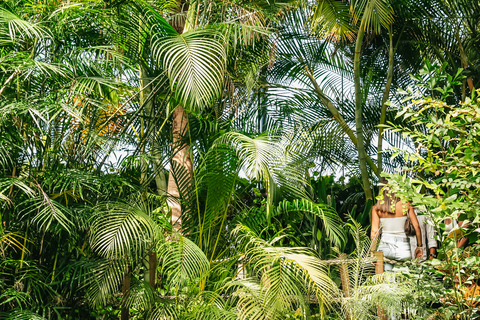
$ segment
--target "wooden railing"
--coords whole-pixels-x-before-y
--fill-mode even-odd
[[[357,259],[347,259],[345,253],[339,254],[339,259],[329,260],[323,261],[328,265],[339,265],[340,274],[343,292],[345,297],[349,297],[351,292],[350,287],[349,275],[348,268],[348,263],[357,263],[360,261]],[[361,262],[366,263],[374,263],[375,267],[375,274],[384,274],[384,262],[395,264],[404,264],[401,262],[395,261],[384,257],[382,251],[373,252],[373,257],[360,260]],[[384,310],[378,307],[377,312],[380,319],[385,320],[387,319]],[[348,320],[354,320],[347,314],[346,316]]]

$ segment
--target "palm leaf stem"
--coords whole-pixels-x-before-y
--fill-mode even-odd
[[[52,275],[52,281],[54,280],[55,274],[56,269],[57,265],[59,250],[62,238],[61,235],[59,235],[58,240],[58,244],[56,250],[55,258],[54,261]]]
[[[358,147],[358,140],[356,135],[350,128],[338,110],[333,104],[326,96],[318,84],[318,83],[309,68],[305,65],[304,67],[305,73],[314,87],[315,92],[322,102],[326,105],[328,109],[332,114],[335,119],[340,125],[343,130],[349,137],[354,145]],[[377,167],[369,156],[365,154],[366,160],[373,172],[377,175],[380,174]]]
[[[8,78],[4,84],[4,85],[0,90],[0,96],[1,96],[3,92],[6,88],[8,84],[12,81],[14,77],[20,73],[20,69],[16,69],[18,70],[15,70],[15,72],[13,72],[11,76]]]
[[[199,248],[202,249],[201,244],[202,246],[202,236],[205,225],[205,223],[207,219],[205,217],[203,220],[198,220],[201,221],[200,229],[199,233],[200,237],[199,242]],[[210,227],[209,232],[206,241],[207,247],[210,242],[211,229]],[[208,203],[210,192],[207,192],[205,203]],[[200,215],[200,211],[198,211],[198,213],[199,219],[201,219]],[[197,208],[198,206],[198,195],[197,197]],[[196,184],[196,179],[195,182]]]
[[[26,229],[25,233],[24,242],[22,250],[21,258],[20,263],[20,269],[22,269],[25,255],[26,249],[27,251],[26,247],[27,237],[29,226],[29,221],[27,221]]]
[[[383,141],[383,132],[384,130],[383,125],[385,124],[387,107],[386,103],[388,99],[390,91],[391,84],[393,79],[394,55],[393,40],[393,32],[391,26],[388,31],[389,35],[389,62],[388,67],[387,80],[384,91],[382,99],[382,103],[380,120],[379,127],[378,140],[377,155],[378,173],[380,174],[382,171],[383,153],[382,155]]]
[[[139,74],[140,80],[140,94],[139,96],[141,105],[145,104],[144,110],[142,110],[140,120],[140,134],[139,136],[141,161],[140,168],[140,184],[143,189],[145,184],[147,167],[146,161],[144,156],[146,147],[144,143],[140,141],[144,141],[145,131],[145,123],[144,114],[150,114],[151,109],[152,105],[152,99],[145,99],[145,95],[149,96],[151,87],[149,85],[145,86],[145,79],[147,76],[147,72],[146,68],[140,60]],[[142,197],[145,198],[146,192],[144,189]]]
[[[363,133],[363,117],[362,96],[360,80],[360,59],[363,39],[365,34],[365,29],[360,26],[357,36],[354,59],[354,74],[355,96],[355,117],[357,141],[357,148],[363,187],[367,201],[373,198],[366,163],[366,156]]]
[[[201,221],[200,208],[200,204],[198,190],[198,185],[196,171],[197,170],[193,169],[193,178],[195,191],[196,199],[197,210],[198,214],[199,222]],[[189,137],[189,145],[192,145],[192,140],[190,127],[189,118],[187,114],[186,118]],[[199,248],[202,249],[202,238],[204,223],[202,223],[199,233]],[[195,160],[193,156],[192,150],[190,150],[191,154],[190,156],[192,160],[192,168],[196,168],[194,162]]]

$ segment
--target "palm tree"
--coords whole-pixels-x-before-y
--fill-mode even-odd
[[[357,153],[359,142],[357,136],[350,127],[349,121],[353,120],[356,124],[362,119],[351,118],[347,111],[353,111],[348,103],[344,98],[344,88],[340,87],[350,83],[354,86],[355,76],[349,68],[348,64],[342,61],[345,57],[332,58],[334,49],[328,42],[311,37],[308,25],[309,13],[302,10],[297,10],[289,15],[280,36],[282,40],[279,45],[280,56],[277,60],[272,73],[274,81],[282,81],[288,83],[294,79],[302,85],[311,88],[309,92],[309,98],[305,97],[292,102],[297,105],[301,102],[305,107],[310,108],[305,102],[311,100],[318,101],[328,109],[322,112],[321,116],[325,115],[324,121],[331,117],[335,120],[340,130],[344,132],[353,144],[353,148]],[[377,166],[373,162],[369,156],[367,160],[374,174],[378,172]],[[323,86],[316,80],[319,78],[326,79]],[[305,92],[295,94],[299,96],[307,96]],[[347,96],[350,94],[347,89]]]
[[[315,119],[311,110],[316,110],[318,120],[323,116],[336,122],[338,127],[351,142],[347,151],[356,151],[366,198],[371,198],[369,175],[379,176],[383,170],[389,171],[403,163],[391,163],[388,158],[389,150],[384,150],[384,143],[399,147],[404,143],[400,136],[390,133],[386,137],[383,128],[387,121],[402,121],[394,117],[395,110],[387,108],[387,101],[395,98],[390,94],[397,89],[407,87],[411,82],[408,74],[417,72],[422,67],[418,62],[421,56],[410,44],[416,41],[412,31],[420,20],[429,18],[420,10],[412,10],[418,7],[408,1],[391,3],[383,1],[377,2],[361,1],[357,2],[329,1],[320,1],[311,7],[292,11],[287,15],[279,33],[278,55],[271,73],[271,81],[281,88],[294,83],[303,91],[286,88],[292,91],[291,97],[283,95],[278,98],[283,103],[292,106],[302,106],[308,113],[310,122]],[[314,103],[319,103],[326,108],[321,110]],[[372,145],[377,135],[377,146]],[[356,132],[351,129],[355,124]]]
[[[35,304],[50,314],[59,296],[64,296],[71,305],[82,302],[76,299],[84,293],[94,305],[104,304],[122,281],[131,279],[130,298],[141,286],[131,275],[133,271],[144,270],[143,261],[147,254],[163,249],[158,244],[166,232],[160,233],[154,210],[164,206],[164,198],[150,193],[149,176],[152,171],[146,170],[141,160],[135,166],[135,157],[130,157],[118,167],[109,166],[107,158],[113,149],[134,143],[139,153],[147,153],[151,143],[164,141],[165,132],[161,130],[159,139],[152,139],[157,133],[153,123],[165,127],[170,99],[174,102],[185,100],[164,83],[167,78],[158,77],[151,85],[151,96],[140,98],[135,74],[130,71],[131,62],[139,50],[126,50],[132,47],[131,39],[138,40],[138,24],[131,30],[122,25],[122,17],[139,7],[127,7],[113,18],[102,6],[81,7],[71,6],[62,11],[44,12],[41,17],[27,10],[12,14],[13,9],[4,12],[6,26],[43,30],[23,45],[17,45],[13,38],[9,53],[21,58],[34,52],[31,62],[17,62],[20,67],[30,64],[40,70],[20,69],[17,74],[14,68],[5,71],[2,111],[2,132],[12,132],[6,138],[11,142],[2,152],[2,172],[13,177],[2,177],[1,194],[5,204],[15,204],[15,209],[2,207],[2,217],[9,228],[21,230],[31,254],[24,250],[11,256],[20,258],[19,268],[26,270],[25,265],[36,265],[42,270],[42,286],[30,276],[25,284],[36,284],[35,295],[42,298]],[[217,133],[210,138],[201,140],[203,120],[201,114],[191,116],[190,134],[196,145],[197,180],[195,189],[185,189],[187,196],[206,190],[207,197],[186,205],[199,218],[189,234],[205,251],[209,263],[225,255],[225,251],[232,242],[225,239],[226,227],[231,215],[239,171],[243,170],[267,186],[271,213],[281,197],[303,197],[305,157],[298,156],[302,151],[310,150],[307,141],[290,150],[288,141],[301,141],[301,136],[288,128],[276,135],[258,136],[259,131]],[[150,6],[143,6],[145,16],[158,22],[147,30],[157,31],[158,39],[153,39],[160,56],[164,53],[162,47],[179,40],[167,34],[173,30]],[[68,24],[73,20],[78,20],[73,34],[59,32],[51,35],[46,29],[57,21]],[[250,131],[248,119],[244,114],[250,104],[238,105],[242,119],[229,120],[239,130]],[[112,19],[99,19],[101,35],[83,17],[84,10]],[[218,116],[212,122],[212,128],[228,122],[229,113],[217,108]],[[207,35],[204,31],[183,36],[191,44],[197,43]],[[104,45],[114,38],[124,50],[123,56],[117,48]],[[116,201],[133,195],[138,206]],[[87,31],[91,33],[90,41],[82,41],[75,36]],[[168,98],[164,103],[153,97],[153,92]],[[57,44],[56,51],[50,52],[48,44],[51,40]],[[239,79],[252,68],[234,73]],[[170,243],[176,246],[187,239],[181,237]],[[246,50],[243,54],[258,57],[258,52]],[[46,26],[32,24],[32,15]],[[154,111],[165,111],[158,119],[154,119]],[[129,132],[139,132],[138,137],[126,138]],[[116,170],[116,174],[106,174],[105,167]],[[162,73],[164,68],[160,64],[154,72]],[[128,307],[132,300],[125,299],[123,305]],[[114,80],[121,74],[123,84]],[[77,46],[67,44],[70,37]],[[90,278],[94,271],[99,281]],[[27,83],[23,83],[23,75],[28,75]],[[7,281],[15,284],[16,276]],[[210,43],[221,43],[213,37]],[[29,86],[39,86],[34,90],[29,90]],[[4,34],[22,34],[9,31]],[[63,63],[63,67],[56,66],[59,61]],[[155,66],[150,59],[148,66]]]
[[[185,144],[186,133],[188,132],[188,119],[184,107],[191,112],[202,110],[217,102],[224,90],[224,82],[228,79],[227,66],[228,49],[242,50],[242,46],[248,46],[254,43],[256,38],[261,37],[267,30],[267,22],[266,17],[272,16],[286,4],[271,5],[267,2],[248,3],[244,8],[233,3],[224,2],[220,8],[214,3],[191,2],[187,5],[182,3],[176,10],[182,19],[172,20],[179,34],[168,38],[160,38],[155,42],[153,52],[162,64],[170,80],[172,89],[175,88],[178,105],[173,114],[173,142],[174,148],[168,187],[168,193],[175,197],[180,196],[178,182],[182,171],[190,177],[185,184],[193,186],[195,177],[189,149],[191,142],[191,136],[189,143]],[[180,227],[181,215],[180,206],[171,200],[172,218]],[[219,15],[212,15],[210,7],[215,6],[214,11],[218,10]],[[227,95],[232,94],[227,91]]]
[[[108,44],[112,38],[101,29],[108,23],[108,19],[98,19],[104,12],[101,5],[95,4],[85,6],[67,5],[58,11],[55,2],[44,3],[35,7],[12,1],[5,1],[0,8],[2,54],[0,131],[6,146],[1,148],[0,165],[1,178],[0,183],[2,225],[8,230],[16,231],[18,250],[10,250],[1,268],[6,277],[2,278],[2,285],[9,294],[2,297],[2,308],[21,309],[26,306],[45,315],[53,314],[58,304],[68,300],[73,309],[82,291],[69,292],[66,284],[69,274],[61,271],[69,268],[72,261],[88,254],[85,242],[92,205],[111,197],[115,198],[134,189],[127,178],[112,179],[111,175],[95,172],[101,162],[102,153],[116,142],[110,138],[118,133],[124,124],[121,119],[127,110],[118,101],[119,95],[129,95],[129,90],[121,87],[116,79],[123,57]],[[21,311],[16,311],[7,316],[22,318]],[[25,312],[23,316],[33,318],[34,312]],[[8,241],[12,242],[12,233],[5,233]],[[17,292],[15,300],[9,300],[12,292]],[[93,17],[94,24],[89,21]]]
[[[85,278],[88,288],[89,296],[93,304],[104,304],[122,281],[122,272],[126,267],[118,263],[126,256],[130,262],[129,267],[132,274],[137,274],[143,252],[147,251],[149,245],[157,248],[162,270],[168,277],[166,284],[174,296],[163,298],[162,307],[158,307],[155,302],[156,298],[148,298],[151,294],[149,287],[135,279],[125,301],[126,305],[142,310],[151,319],[168,315],[180,318],[184,315],[201,314],[205,317],[215,319],[220,317],[249,319],[261,317],[280,318],[286,312],[295,312],[299,306],[304,314],[309,315],[309,298],[314,295],[322,306],[323,312],[330,309],[339,292],[333,281],[327,275],[325,267],[312,251],[305,248],[282,248],[275,245],[275,240],[268,242],[262,239],[245,226],[239,226],[232,232],[238,244],[233,256],[214,261],[208,259],[204,252],[191,241],[177,233],[168,222],[168,218],[164,216],[163,230],[153,221],[150,209],[145,204],[135,205],[116,203],[106,203],[100,207],[92,227],[92,248],[104,259],[97,262],[96,273]],[[236,263],[239,256],[247,263],[242,266],[249,272],[247,278],[226,272]],[[217,284],[211,282],[216,278]]]
[[[378,168],[367,156],[365,149],[364,137],[363,114],[364,94],[361,83],[361,71],[360,60],[363,41],[365,34],[371,32],[380,33],[381,27],[389,29],[393,20],[391,10],[388,1],[352,1],[348,3],[340,1],[318,1],[313,11],[314,27],[318,26],[319,21],[327,21],[326,25],[332,28],[327,31],[324,26],[319,30],[321,35],[327,36],[327,38],[343,38],[347,37],[352,38],[352,33],[356,31],[355,49],[353,63],[353,79],[355,90],[355,116],[356,138],[354,142],[357,148],[361,175],[363,186],[367,200],[373,200],[367,167],[367,161],[372,169],[378,176]],[[391,75],[392,71],[389,72],[384,96],[388,97],[388,93],[391,81]],[[393,52],[391,50],[389,66],[393,64]],[[332,10],[332,6],[338,9],[336,13]],[[313,84],[316,81],[312,75],[311,80]],[[353,135],[348,128],[349,136]],[[345,26],[342,24],[353,24],[350,26]],[[386,100],[382,105],[382,112],[385,104]],[[379,141],[382,140],[380,131]],[[385,118],[384,113],[382,113],[382,118]],[[328,109],[333,109],[331,105]],[[390,43],[390,47],[394,46]]]

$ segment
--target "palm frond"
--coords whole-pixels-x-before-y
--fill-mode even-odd
[[[7,24],[7,30],[5,30],[11,42],[21,41],[21,38],[39,39],[43,39],[51,37],[51,36],[47,29],[43,27],[38,23],[33,23],[23,19],[18,16],[12,12],[0,7],[0,24]]]
[[[357,21],[361,20],[361,27],[368,31],[372,31],[378,33],[380,33],[382,27],[387,28],[393,21],[393,12],[388,1],[384,0],[357,0],[353,2],[352,1],[350,9],[354,24],[358,22]]]
[[[178,313],[174,307],[174,306],[168,304],[164,304],[163,306],[154,310],[150,311],[147,315],[145,319],[150,320],[171,320],[178,319],[179,317]]]
[[[6,313],[0,313],[0,315],[2,319],[9,320],[46,320],[48,319],[30,310],[17,310],[12,312]]]
[[[126,202],[109,202],[98,206],[92,222],[90,239],[93,249],[103,257],[114,258],[128,257],[130,259],[136,260],[142,258],[148,248],[154,247],[161,239],[161,233],[158,227],[148,213],[148,209],[143,202],[134,204]]]
[[[75,226],[72,220],[73,216],[72,210],[57,201],[52,199],[39,186],[39,195],[23,201],[22,206],[25,208],[21,211],[23,215],[31,219],[32,222],[38,224],[40,228],[47,230],[51,228],[55,230],[59,227],[70,233],[72,232]]]
[[[108,301],[112,296],[113,294],[117,292],[128,269],[126,264],[128,262],[117,259],[101,259],[93,262],[96,262],[90,265],[90,272],[86,282],[84,283],[87,290],[87,298],[91,305],[98,306],[106,305]]]
[[[29,181],[21,177],[17,178],[6,178],[0,179],[0,200],[4,201],[8,204],[12,203],[11,199],[8,196],[11,189],[16,188],[20,190],[28,197],[33,197],[35,194],[35,190],[29,185]]]
[[[326,273],[326,267],[320,259],[316,258],[308,248],[290,248],[276,247],[260,238],[245,226],[239,225],[232,232],[244,246],[245,254],[252,269],[261,279],[261,286],[256,285],[257,295],[264,295],[265,303],[263,304],[265,309],[273,313],[290,308],[296,305],[305,308],[304,296],[308,297],[310,293],[316,296],[320,304],[327,308],[331,308],[335,299],[339,294],[338,288]],[[253,299],[246,311],[249,315],[259,307]]]
[[[175,90],[177,98],[181,103],[193,109],[203,108],[220,95],[223,88],[227,52],[222,35],[208,30],[201,30],[199,31],[191,31],[171,37],[164,37],[157,39],[153,42],[153,53],[159,64],[161,64],[169,77],[171,89]]]
[[[147,282],[138,280],[134,277],[131,277],[130,288],[127,295],[126,294],[123,298],[122,304],[127,308],[134,308],[138,310],[145,311],[150,310],[154,307],[155,303],[155,290]]]
[[[233,297],[230,299],[225,299],[225,297],[221,295],[216,292],[208,291],[202,291],[199,295],[193,298],[190,304],[189,303],[190,308],[188,316],[192,319],[205,320],[231,320],[238,319],[237,309],[232,303]]]
[[[302,199],[300,200],[295,200],[291,202],[287,201],[284,201],[278,204],[277,209],[278,214],[291,212],[306,213],[312,214],[320,218],[322,222],[322,227],[332,242],[337,246],[342,247],[346,242],[347,238],[344,229],[344,224],[343,222],[333,208],[327,205],[322,204],[318,204],[306,199]]]
[[[162,270],[170,275],[171,283],[176,289],[178,291],[181,285],[187,281],[198,282],[206,277],[210,268],[210,264],[207,258],[203,252],[195,243],[177,233],[173,233],[171,239],[160,246],[158,251],[159,259],[163,259],[163,263]]]
[[[329,40],[331,39],[337,41],[345,39],[353,40],[355,35],[353,26],[351,25],[349,8],[347,2],[334,0],[324,0],[316,2],[311,19],[312,30],[320,37]]]

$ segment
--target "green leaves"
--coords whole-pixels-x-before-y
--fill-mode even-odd
[[[278,214],[291,212],[308,213],[320,218],[322,222],[322,228],[330,239],[336,246],[341,247],[346,243],[346,235],[343,226],[343,222],[335,211],[330,206],[326,205],[313,203],[312,201],[305,199],[295,200],[291,202],[285,201],[279,203],[277,210]]]
[[[5,9],[0,7],[0,44],[5,44],[3,43],[9,41],[13,42],[22,41],[28,38],[33,40],[34,38],[41,39],[45,38],[50,37],[49,32],[38,23],[33,23],[29,21],[25,20],[13,13]]]
[[[128,270],[126,263],[119,259],[99,259],[95,260],[91,259],[86,264],[89,271],[85,280],[84,284],[87,290],[87,298],[92,306],[99,306],[106,305],[109,298],[115,293],[116,293],[124,277]],[[79,262],[76,267],[80,267],[83,261]]]
[[[314,12],[311,18],[312,22],[312,29],[316,34],[325,39],[339,41],[346,38],[350,40],[354,39],[354,28],[350,22],[349,8],[347,2],[334,0],[322,0],[315,3]]]
[[[207,29],[208,30],[191,31],[171,37],[164,37],[157,39],[153,42],[153,53],[157,60],[163,67],[170,80],[171,89],[175,91],[178,100],[187,107],[194,110],[208,106],[213,100],[219,97],[222,91],[225,76],[227,52],[222,36],[214,31]]]
[[[249,178],[258,180],[264,182],[269,191],[270,197],[275,197],[275,192],[281,191],[276,187],[282,187],[289,193],[299,198],[306,197],[304,189],[300,187],[302,183],[306,183],[301,164],[296,162],[298,155],[290,144],[293,138],[287,134],[283,136],[263,135],[253,138],[241,133],[235,132],[228,132],[216,140],[215,145],[225,145],[235,150],[239,162],[239,166]]]
[[[32,219],[31,221],[39,225],[39,228],[47,230],[52,226],[53,229],[58,232],[58,227],[70,233],[74,230],[73,217],[71,209],[50,198],[44,190],[37,184],[38,195],[26,200],[22,204],[24,207],[23,213]]]
[[[389,1],[385,0],[356,0],[351,2],[350,9],[354,24],[359,20],[361,20],[360,28],[362,28],[366,31],[372,31],[370,32],[380,33],[382,27],[387,29],[393,21],[393,11],[390,6]]]
[[[402,127],[393,129],[400,131],[413,140],[418,148],[410,151],[406,150],[402,151],[410,166],[403,169],[416,174],[416,179],[410,178],[406,173],[402,174],[397,173],[386,175],[391,183],[392,190],[406,202],[410,201],[415,205],[424,205],[436,225],[440,224],[445,219],[457,219],[475,221],[468,227],[473,230],[479,218],[478,213],[480,209],[478,204],[480,181],[477,177],[480,151],[477,129],[480,118],[480,114],[476,97],[477,93],[463,103],[453,104],[449,103],[454,87],[460,84],[461,73],[457,72],[453,77],[445,74],[445,65],[431,64],[427,62],[422,72],[424,78],[418,76],[414,77],[422,94],[419,99],[417,94],[409,96],[405,101],[404,113],[408,108],[411,113],[406,113],[406,118],[414,128]],[[446,233],[438,235],[445,238]],[[437,86],[441,86],[441,90],[436,90]],[[439,98],[437,91],[442,93]],[[432,96],[423,96],[430,93]]]
[[[380,33],[382,27],[387,29],[393,21],[393,12],[388,1],[384,0],[358,0],[350,1],[350,7],[346,1],[328,0],[322,0],[315,3],[312,19],[312,29],[320,36],[325,39],[338,41],[346,38],[353,41],[354,37],[358,27],[370,32]],[[360,26],[355,25],[360,21]]]
[[[239,225],[234,229],[233,234],[244,247],[248,267],[252,269],[252,274],[261,281],[257,284],[254,279],[237,282],[242,286],[239,290],[240,304],[239,315],[240,319],[259,319],[267,317],[271,319],[280,319],[283,312],[295,310],[299,307],[304,309],[308,307],[308,302],[304,298],[313,293],[318,299],[319,303],[325,307],[330,308],[339,294],[338,286],[327,276],[326,267],[321,260],[314,256],[312,251],[306,248],[291,248],[277,247],[261,239],[247,227]]]
[[[202,250],[190,240],[174,232],[171,239],[163,244],[160,248],[159,253],[160,258],[164,260],[163,271],[169,275],[169,281],[177,290],[188,281],[194,281],[199,282],[206,277],[210,267],[210,263]]]
[[[148,209],[141,202],[137,204],[118,202],[110,202],[99,206],[96,213],[93,218],[90,240],[92,244],[92,248],[101,255],[108,258],[117,257],[127,257],[134,260],[142,258],[148,248],[154,247],[161,238],[161,234],[159,229],[148,213]]]
[[[0,316],[2,316],[2,319],[9,320],[47,320],[47,319],[34,312],[30,310],[15,310],[15,311],[8,313],[0,313]]]

